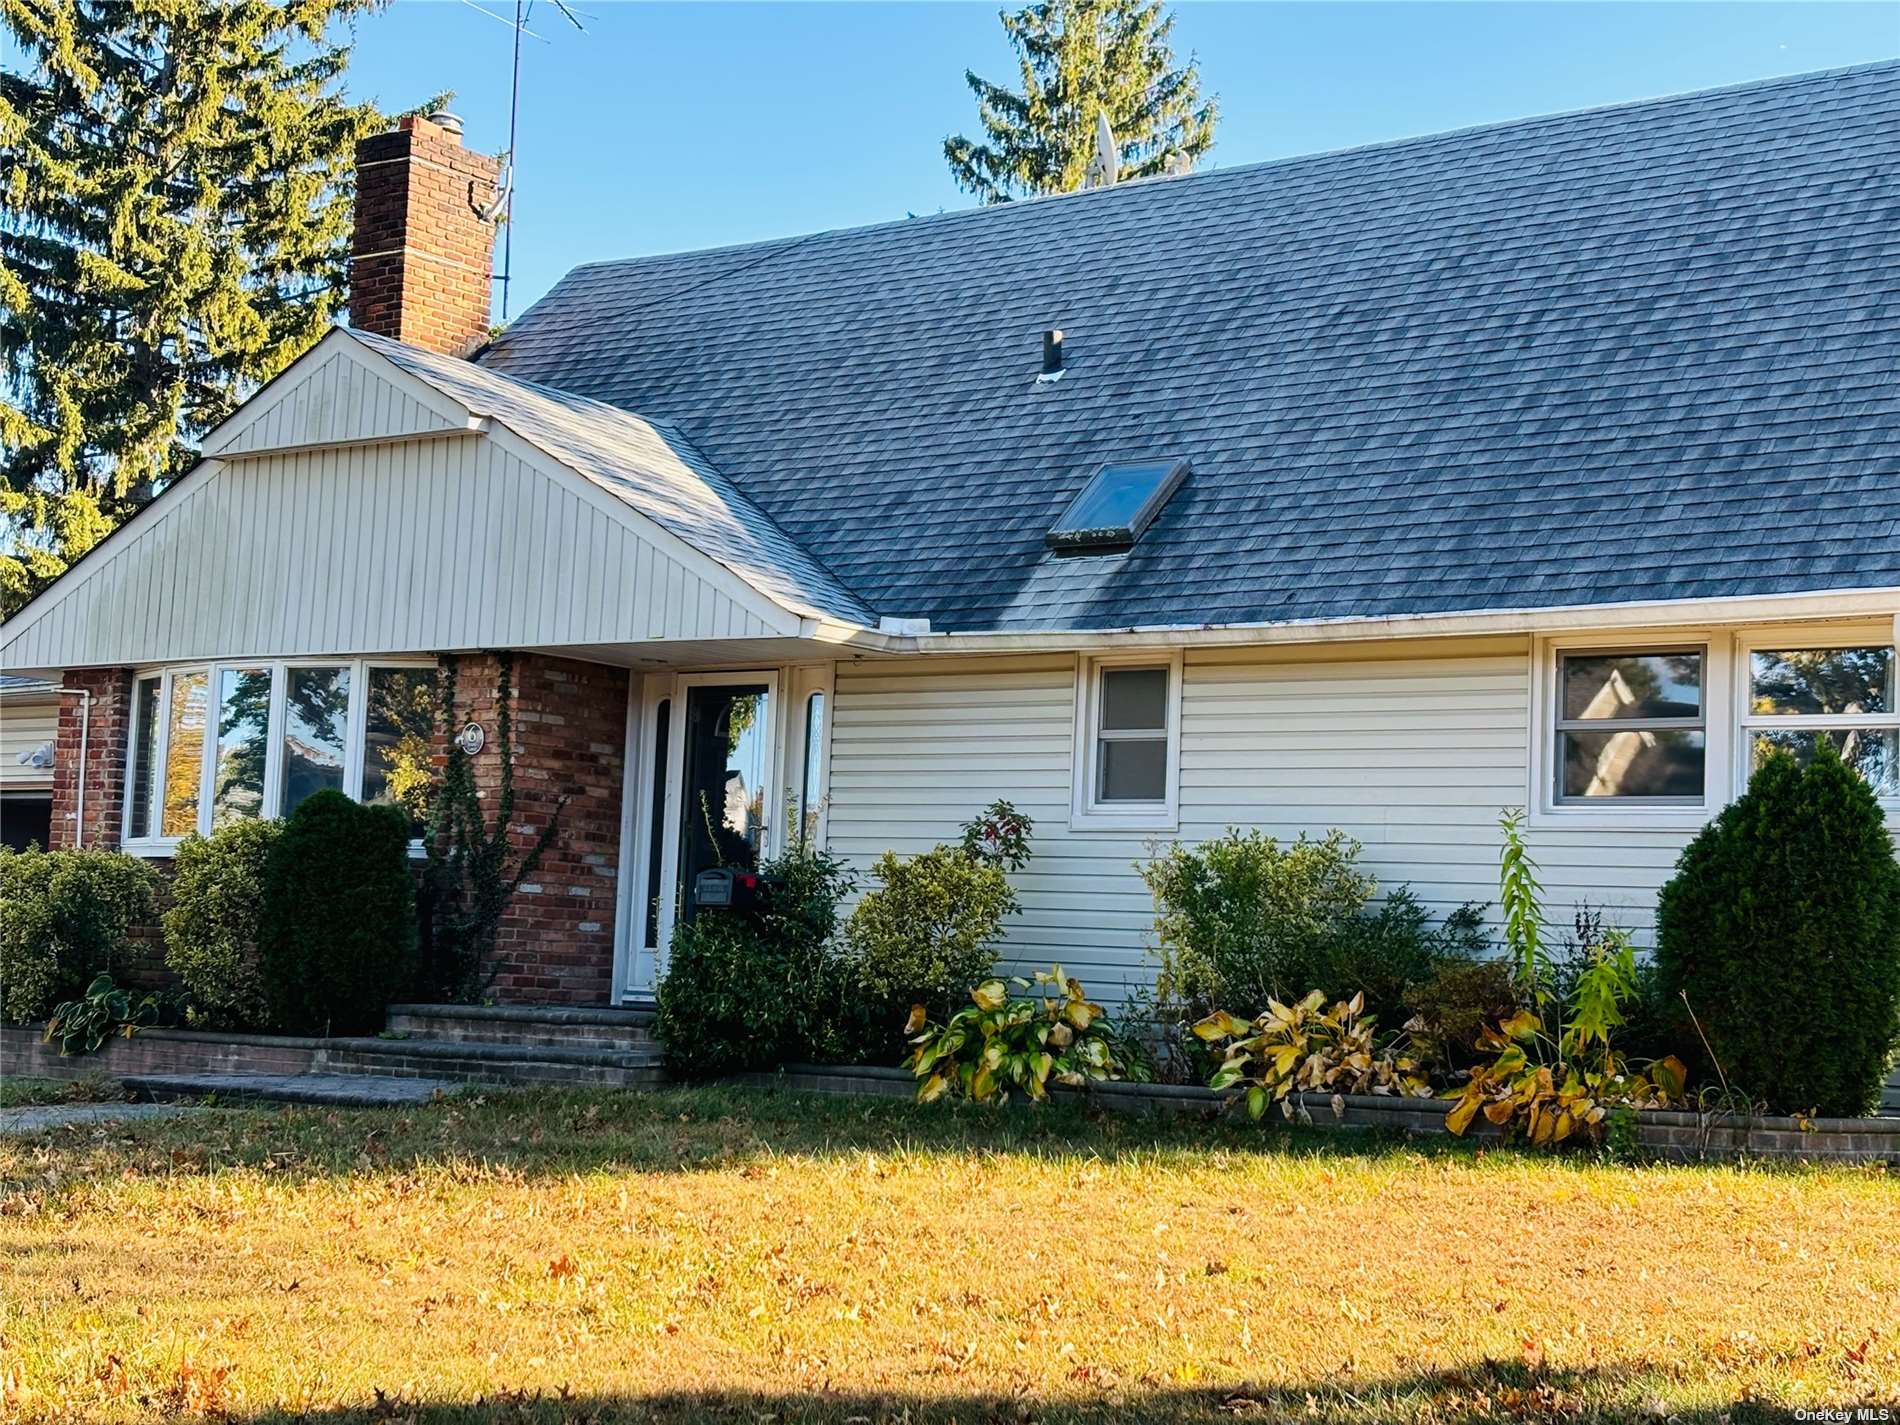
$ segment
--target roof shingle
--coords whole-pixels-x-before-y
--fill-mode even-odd
[[[483,366],[668,422],[733,488],[872,609],[958,631],[1244,623],[1900,586],[1900,63],[1886,63],[1291,160],[732,249],[578,267],[479,357]],[[1045,549],[1042,535],[1102,459],[1185,455],[1194,471],[1131,554],[1066,560]],[[1067,373],[1038,385],[1040,332],[1064,329]]]

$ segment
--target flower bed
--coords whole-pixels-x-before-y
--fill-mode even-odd
[[[1634,1147],[1645,1153],[1673,1161],[1747,1157],[1837,1161],[1885,1161],[1900,1164],[1900,1117],[1801,1120],[1772,1116],[1731,1117],[1662,1110],[1639,1110],[1634,1113]],[[1289,1096],[1297,1118],[1318,1128],[1442,1135],[1453,1100],[1377,1095],[1341,1095],[1336,1102],[1327,1095],[1296,1093]],[[896,1068],[791,1064],[775,1072],[740,1075],[737,1081],[831,1095],[908,1098],[915,1094],[916,1080],[908,1070]],[[1211,1117],[1226,1110],[1225,1096],[1202,1087],[1118,1082],[1096,1084],[1085,1090],[1054,1089],[1053,1096],[1085,1095],[1090,1102],[1115,1112],[1184,1114]],[[1480,1117],[1467,1136],[1496,1140],[1501,1131]]]

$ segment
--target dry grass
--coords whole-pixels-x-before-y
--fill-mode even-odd
[[[1786,1418],[1734,1402],[1853,1403],[1900,1398],[1900,1188],[1880,1171],[1638,1168],[1202,1124],[1096,1123],[1075,1112],[998,1114],[704,1089],[659,1095],[545,1094],[436,1105],[416,1112],[238,1112],[0,1141],[0,1417],[100,1421],[202,1416],[255,1420],[901,1420],[1289,1419],[1352,1420]]]

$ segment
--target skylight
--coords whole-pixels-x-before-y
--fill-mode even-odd
[[[1059,553],[1098,553],[1123,551],[1133,546],[1188,473],[1188,463],[1180,458],[1151,461],[1111,462],[1099,467],[1044,538],[1047,546]]]

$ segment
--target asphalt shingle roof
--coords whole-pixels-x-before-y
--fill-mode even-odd
[[[1240,623],[1900,586],[1900,63],[1886,63],[1291,160],[733,249],[581,266],[480,356],[483,366],[667,421],[779,529],[874,610],[962,630]],[[1186,455],[1193,473],[1131,554],[1059,560],[1042,535],[1103,458]],[[1041,331],[1067,332],[1065,378],[1038,386]]]
[[[862,625],[876,622],[869,608],[784,533],[672,427],[592,399],[549,388],[366,332],[350,333],[415,377],[454,399],[473,414],[499,421],[525,440],[604,489],[800,616],[836,618]]]

